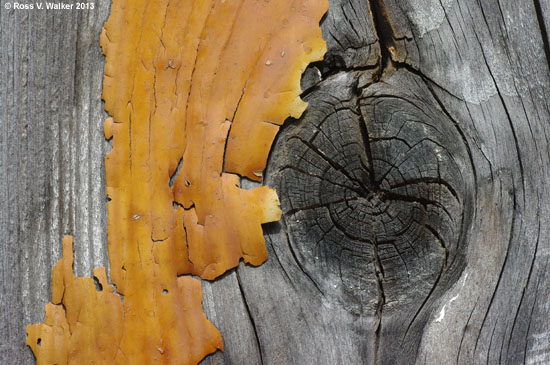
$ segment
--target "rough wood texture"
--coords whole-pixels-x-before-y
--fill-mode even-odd
[[[64,234],[74,234],[76,256],[75,271],[78,276],[91,276],[93,267],[103,266],[107,262],[106,245],[106,199],[104,173],[104,156],[109,147],[103,136],[102,122],[105,118],[101,98],[104,58],[98,45],[100,31],[108,15],[109,4],[98,2],[94,11],[6,11],[2,5],[0,12],[1,51],[0,144],[0,192],[2,203],[0,223],[1,241],[0,247],[1,275],[0,325],[4,340],[0,343],[0,358],[2,363],[13,364],[33,363],[33,355],[25,344],[25,325],[43,320],[44,314],[43,308],[51,295],[51,270],[61,255],[61,239]]]
[[[549,192],[550,170],[549,47],[550,7],[549,1],[461,0],[332,1],[322,26],[329,50],[327,60],[311,66],[303,77],[303,88],[312,105],[301,120],[290,122],[278,138],[268,165],[266,182],[276,187],[286,180],[295,184],[280,193],[285,213],[283,221],[265,226],[269,261],[257,268],[244,265],[213,282],[203,282],[205,314],[222,332],[226,349],[203,360],[206,364],[355,363],[550,363]],[[2,194],[1,233],[2,293],[0,321],[5,339],[1,345],[1,359],[6,363],[32,363],[32,354],[24,345],[24,325],[42,319],[43,307],[49,297],[49,271],[60,255],[62,233],[75,234],[76,274],[91,275],[91,267],[105,264],[105,197],[102,162],[106,146],[101,135],[104,116],[99,98],[103,63],[98,44],[99,31],[109,9],[102,3],[100,7],[92,12],[20,12],[0,10],[2,32],[0,121]],[[281,152],[295,147],[282,141],[294,134],[304,139],[326,117],[329,145],[350,141],[326,156],[346,167],[340,170],[323,158],[314,163],[316,169],[328,169],[326,189],[343,184],[380,174],[384,167],[369,164],[378,153],[391,159],[428,134],[440,146],[441,163],[430,163],[438,153],[433,143],[420,148],[399,170],[410,190],[397,192],[405,209],[417,207],[418,236],[405,233],[402,237],[423,237],[424,252],[433,252],[433,260],[404,255],[394,262],[356,260],[355,255],[335,255],[327,241],[322,240],[324,259],[316,261],[307,248],[316,237],[296,215],[289,204],[295,201],[317,206],[318,193],[279,165],[291,163],[300,167],[307,162]],[[336,245],[352,244],[364,256],[377,245],[369,241],[360,224],[346,226],[353,238],[332,242]],[[436,236],[448,247],[448,264],[442,266]],[[314,159],[320,144],[312,143],[299,148]],[[394,129],[404,120],[412,127],[416,119],[427,128]],[[345,262],[343,276],[329,274],[332,266]],[[388,265],[398,275],[393,282],[384,276]],[[358,219],[372,226],[372,211]],[[404,263],[411,267],[412,280],[404,277]],[[349,193],[364,194],[368,189],[354,187]],[[376,101],[381,103],[381,114],[372,110]],[[336,224],[322,223],[324,229],[337,229]],[[357,131],[348,136],[346,123]],[[433,172],[445,165],[441,177]],[[360,126],[366,126],[366,143]],[[307,174],[308,185],[316,178]]]
[[[111,286],[100,277],[97,291],[91,278],[75,278],[72,268],[73,256],[71,236],[64,238],[63,258],[52,271],[52,304],[44,322],[27,327],[29,345],[40,363],[46,363],[55,356],[57,363],[157,363],[196,364],[207,355],[224,348],[220,333],[206,318],[202,310],[201,282],[190,275],[212,280],[238,265],[240,259],[257,267],[268,258],[261,224],[280,220],[281,212],[276,192],[266,186],[250,190],[239,188],[239,174],[261,180],[271,145],[280,125],[290,116],[299,118],[308,105],[299,98],[301,73],[311,62],[322,60],[326,50],[319,23],[328,8],[328,1],[291,0],[282,4],[250,0],[225,2],[216,0],[194,2],[186,0],[132,1],[114,0],[101,36],[101,44],[106,60],[102,94],[109,117],[104,124],[105,139],[112,140],[113,150],[105,157],[108,204],[108,245]],[[55,332],[67,330],[71,332],[59,337]]]

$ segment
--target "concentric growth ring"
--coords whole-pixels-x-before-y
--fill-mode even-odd
[[[285,129],[275,146],[268,174],[268,183],[279,191],[290,243],[299,264],[325,296],[337,301],[353,312],[376,311],[382,301],[386,309],[416,301],[424,301],[464,249],[464,228],[467,223],[473,180],[467,150],[456,127],[417,78],[400,71],[384,83],[378,83],[358,92],[350,75],[337,76],[339,85],[343,85],[342,78],[349,80],[348,86],[334,93],[329,80],[308,96],[309,107],[305,116]]]

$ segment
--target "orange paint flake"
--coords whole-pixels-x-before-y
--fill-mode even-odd
[[[326,50],[318,23],[328,7],[327,1],[297,0],[274,1],[242,0],[161,0],[155,1],[115,0],[101,36],[101,42],[106,58],[103,95],[106,110],[112,117],[106,120],[104,130],[107,140],[112,138],[113,150],[106,156],[106,179],[108,197],[108,245],[111,280],[123,302],[108,283],[104,267],[93,271],[103,290],[98,292],[91,278],[75,278],[72,268],[72,238],[66,237],[63,243],[63,257],[53,270],[52,304],[47,304],[45,323],[28,326],[28,342],[40,363],[81,363],[93,361],[101,363],[196,363],[209,353],[223,348],[220,334],[202,313],[200,281],[183,274],[193,274],[211,280],[238,265],[240,259],[258,266],[267,259],[261,224],[278,220],[281,214],[276,192],[266,186],[249,190],[241,189],[239,175],[260,181],[273,140],[285,118],[300,116],[307,105],[300,99],[300,77],[307,64],[322,58]],[[182,168],[173,179],[179,164]]]

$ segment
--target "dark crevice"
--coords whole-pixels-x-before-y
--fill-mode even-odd
[[[312,177],[319,179],[319,180],[327,182],[331,184],[336,185],[344,189],[350,190],[359,195],[362,195],[362,191],[357,190],[354,186],[350,186],[345,184],[330,180],[326,178],[307,171],[296,166],[290,165],[285,165],[280,168],[279,171],[280,172],[287,170],[292,170],[299,173]],[[328,171],[326,170],[323,172],[325,173]]]
[[[462,350],[463,343],[465,338],[468,327],[474,312],[477,306],[478,302],[476,299],[476,302],[473,307],[470,313],[465,326],[463,327],[462,332],[461,338],[457,354],[456,363],[459,364],[460,362],[460,357]]]
[[[224,172],[226,172],[225,165],[226,167],[227,153],[228,144],[230,137],[231,139],[231,131],[236,115],[238,111],[244,95],[245,93],[248,82],[250,80],[251,74],[249,74],[248,78],[247,78],[241,91],[241,94],[237,102],[235,109],[231,118],[231,120],[227,120],[224,122],[230,122],[229,128],[228,128],[226,136],[224,145],[223,160],[222,167],[220,173],[221,177]]]
[[[494,76],[491,68],[489,64],[483,48],[481,48],[482,53],[484,60],[485,65],[487,69],[495,87],[500,101],[501,101],[502,107],[506,115],[509,127],[513,137],[515,150],[517,157],[520,176],[522,184],[523,201],[525,202],[525,177],[523,164],[521,151],[516,130],[514,126],[514,120],[511,115],[506,104],[504,97],[500,90],[499,86]],[[477,33],[474,32],[478,43],[482,44],[481,43],[477,36]]]
[[[373,18],[373,23],[380,45],[380,52],[381,52],[378,72],[374,76],[374,81],[379,81],[384,73],[388,65],[391,64],[392,60],[391,54],[388,47],[395,47],[393,32],[384,0],[370,0],[369,3]]]
[[[342,72],[365,71],[371,71],[377,69],[378,65],[370,65],[356,66],[350,67],[346,66],[344,60],[338,55],[334,55],[330,54],[321,61],[314,62],[309,64],[308,68],[313,67],[317,68],[321,74],[321,82],[331,77],[332,76]]]
[[[168,238],[168,237],[156,239],[153,237],[153,233],[152,232],[150,237],[152,242],[154,243],[163,242],[167,240]]]
[[[194,203],[192,207],[188,208],[185,208],[183,204],[177,201],[173,201],[172,204],[174,208],[174,210],[177,210],[178,207],[180,207],[185,210],[188,210],[192,208],[193,207],[194,207]]]
[[[279,169],[279,172],[282,172],[286,170],[292,170],[299,173],[312,177],[316,178],[322,181],[327,182],[333,185],[335,185],[354,193],[360,196],[365,196],[364,191],[360,189],[361,188],[354,185],[353,186],[353,182],[344,175],[346,178],[352,185],[348,184],[331,180],[322,176],[317,175],[313,173],[308,173],[306,169],[302,169],[299,167],[291,165],[285,165]],[[322,172],[325,174],[331,169],[337,170],[332,167],[334,166],[330,166]]]
[[[422,206],[426,211],[429,205],[431,205],[444,211],[448,215],[451,220],[453,220],[452,216],[448,209],[442,204],[436,201],[420,197],[410,196],[400,194],[391,192],[390,191],[380,190],[382,197],[392,201],[399,201],[412,203],[416,203]]]
[[[182,165],[183,155],[179,160],[177,167],[173,174],[170,177],[169,182],[169,186],[172,187],[173,187],[176,179],[182,167]]]
[[[330,60],[336,56],[331,56],[327,59],[309,64],[308,69],[313,68],[317,69],[320,74],[320,79],[312,85],[305,88],[302,92],[300,96],[303,99],[314,92],[319,90],[322,84],[336,76],[345,73],[355,72],[359,73],[364,72],[373,72],[379,69],[378,64],[361,66],[348,67]],[[356,79],[360,79],[358,75]],[[284,124],[288,123],[286,120]]]
[[[522,290],[520,301],[517,307],[507,344],[507,351],[511,350],[510,349],[511,342],[514,338],[514,332],[516,324],[518,321],[518,317],[525,298],[525,294],[531,281],[537,255],[539,251],[539,247],[541,230],[541,226],[539,221],[538,228],[537,237],[534,249],[532,256],[533,256],[531,261],[528,275],[526,281]],[[537,215],[541,214],[537,210]]]
[[[184,224],[183,226],[185,238],[185,245],[187,253],[187,260],[189,264],[190,264],[192,268],[194,265],[190,258],[189,240],[188,235],[187,228]]]
[[[348,23],[351,28],[355,34],[358,39],[362,38],[361,37],[360,33],[356,28],[354,22],[351,21]],[[340,7],[346,19],[351,19],[353,18],[349,16],[346,11],[346,6],[345,8],[344,4],[340,4]],[[354,12],[355,16],[357,17],[358,15],[353,6],[350,6]],[[354,2],[350,2],[350,5],[354,4],[352,3]]]
[[[369,185],[372,190],[376,185],[375,180],[373,159],[371,146],[370,143],[370,139],[367,126],[367,122],[363,115],[361,112],[360,102],[360,98],[357,98],[357,102],[356,107],[359,112],[359,125],[361,138],[364,145],[369,165],[366,170],[367,170],[369,177]],[[358,96],[361,94],[361,89],[354,90]]]
[[[401,183],[397,183],[390,185],[391,190],[392,189],[401,187],[405,187],[409,185],[422,184],[420,183],[429,184],[435,184],[439,185],[444,186],[455,199],[458,203],[460,200],[456,191],[451,185],[439,177],[422,177],[415,179],[410,179]]]
[[[291,209],[285,212],[285,215],[289,216],[305,210],[312,210],[320,208],[328,208],[329,205],[333,204],[337,204],[357,200],[360,198],[356,197],[354,198],[345,198],[337,200],[332,201],[328,201],[323,203],[309,205],[304,207],[296,208]]]
[[[310,142],[304,139],[299,136],[293,136],[292,138],[300,141],[311,150],[317,154],[320,158],[326,162],[333,168],[343,174],[350,182],[358,184],[365,191],[355,191],[359,194],[364,195],[365,192],[369,192],[369,187],[365,186],[363,182],[355,178],[348,173],[345,168],[341,166],[337,163],[331,159],[322,151],[317,147]]]
[[[455,199],[459,206],[469,203],[463,201],[463,191],[458,184],[458,191],[445,180],[446,176],[429,177],[417,177],[420,175],[412,175],[415,177],[402,182],[396,182],[390,179],[384,180],[389,172],[385,174],[383,169],[379,169],[379,160],[388,156],[379,154],[379,145],[373,143],[386,137],[373,138],[369,133],[380,133],[373,126],[380,122],[377,118],[361,110],[361,96],[365,88],[375,83],[383,84],[383,78],[395,69],[402,69],[419,77],[423,82],[417,82],[422,87],[424,81],[442,111],[454,124],[466,147],[471,166],[474,166],[471,152],[468,147],[466,136],[458,127],[458,123],[453,119],[433,89],[434,85],[442,91],[436,90],[441,93],[445,92],[458,100],[460,98],[452,94],[442,86],[436,83],[420,71],[408,64],[394,60],[396,41],[409,38],[399,38],[395,37],[386,5],[384,0],[367,0],[370,8],[375,29],[380,46],[380,52],[378,61],[376,65],[350,68],[346,67],[344,59],[340,56],[328,53],[323,61],[316,62],[309,64],[308,68],[315,68],[315,75],[311,78],[307,78],[308,82],[301,96],[315,101],[319,91],[321,95],[326,89],[325,84],[329,89],[332,84],[324,83],[330,79],[338,83],[338,77],[345,73],[353,72],[349,75],[358,79],[363,75],[372,74],[372,79],[368,79],[369,85],[360,85],[356,84],[352,86],[352,94],[355,99],[349,100],[340,104],[354,113],[353,119],[358,123],[358,130],[354,126],[353,131],[356,135],[350,138],[356,138],[355,143],[364,146],[365,155],[362,150],[360,160],[356,165],[350,164],[344,155],[344,162],[339,158],[325,153],[325,151],[332,151],[332,146],[330,149],[316,146],[309,134],[301,135],[293,129],[306,129],[311,126],[307,123],[300,124],[305,120],[312,119],[313,115],[306,111],[298,121],[289,118],[278,133],[269,153],[267,166],[278,166],[277,170],[270,170],[272,181],[282,181],[286,178],[294,178],[296,182],[306,184],[303,192],[300,188],[298,194],[307,193],[310,188],[307,183],[313,181],[317,183],[312,177],[320,179],[334,185],[336,189],[348,188],[347,185],[354,185],[350,188],[352,197],[348,197],[347,194],[339,196],[329,196],[335,201],[325,202],[318,200],[304,200],[300,203],[293,202],[293,196],[289,196],[288,189],[282,189],[282,193],[286,195],[288,202],[282,201],[288,204],[287,210],[283,207],[284,214],[283,223],[287,218],[293,229],[299,229],[304,223],[292,222],[293,214],[306,210],[314,210],[320,208],[326,209],[328,214],[324,225],[331,228],[326,231],[321,228],[323,234],[316,247],[322,242],[330,230],[339,231],[343,234],[338,234],[342,241],[353,240],[352,244],[365,249],[373,249],[373,261],[374,269],[369,268],[369,283],[376,284],[377,297],[373,297],[376,293],[372,287],[373,310],[375,315],[374,346],[374,364],[383,363],[386,359],[383,350],[386,343],[381,343],[383,334],[387,335],[388,330],[386,322],[382,323],[384,317],[386,321],[391,321],[388,316],[392,309],[391,303],[397,302],[394,297],[392,279],[394,279],[392,268],[388,266],[387,253],[391,247],[383,247],[384,244],[392,245],[397,253],[396,258],[397,265],[401,265],[398,260],[400,258],[406,268],[409,261],[404,259],[394,241],[390,240],[381,233],[378,238],[375,233],[378,223],[385,227],[382,214],[395,218],[387,210],[372,212],[365,210],[358,211],[365,217],[364,225],[370,225],[372,239],[364,237],[366,232],[361,229],[361,236],[349,228],[351,224],[342,223],[342,218],[357,217],[348,213],[348,209],[353,210],[357,204],[349,204],[346,210],[344,204],[331,210],[330,204],[346,203],[364,198],[368,199],[374,195],[381,201],[389,204],[395,204],[409,208],[416,214],[421,214],[422,219],[412,218],[413,224],[422,226],[427,231],[422,231],[422,235],[426,237],[436,245],[429,247],[438,252],[437,262],[431,269],[429,282],[424,288],[426,296],[418,299],[410,313],[414,315],[410,322],[402,323],[406,330],[403,337],[399,339],[403,345],[409,333],[412,337],[416,331],[409,331],[420,326],[435,297],[434,293],[439,293],[441,282],[447,279],[447,270],[449,270],[449,255],[451,260],[455,257],[454,248],[454,242],[443,232],[439,232],[439,221],[446,221],[445,212],[454,225],[460,214],[451,196]],[[314,271],[309,270],[307,253],[302,252],[303,245],[311,242],[304,242],[294,241],[295,245],[293,246],[291,239],[297,237],[284,226],[283,232],[287,235],[288,248],[297,266],[311,281],[323,296],[324,294],[317,283],[325,284],[323,277],[316,276]],[[452,151],[450,151],[438,142],[437,136],[443,135],[442,140],[445,141],[445,128],[438,129],[438,124],[431,125],[425,124],[436,132],[429,132],[435,136],[435,141],[429,138],[424,139],[432,142],[445,150],[445,154],[452,155]],[[400,98],[414,105],[419,111],[420,122],[423,118],[431,118],[434,116],[426,111],[425,105],[415,105],[410,99]],[[413,246],[415,242],[404,234],[410,225],[404,228],[397,226],[404,231],[392,232],[406,238],[408,247],[420,257]],[[413,192],[409,195],[410,189],[401,189],[401,195],[393,190],[416,184],[421,185],[413,188],[420,190],[419,194]],[[312,126],[319,129],[329,141],[334,139],[329,129],[321,130],[321,125],[316,124]],[[286,150],[284,146],[293,139],[301,142],[304,146],[296,145],[294,150],[290,149]],[[331,169],[337,170],[333,174],[339,182],[330,181],[323,176]],[[409,137],[405,135],[395,139],[404,141],[409,148],[415,147],[413,138],[410,144],[405,140]],[[430,100],[427,104],[440,116],[443,114],[438,111],[437,104]],[[321,158],[311,157],[306,155],[305,146]],[[273,155],[275,145],[288,153]],[[284,176],[283,171],[293,170],[305,175],[291,174]],[[387,163],[398,169],[397,174],[404,178],[403,171],[399,171],[399,165]],[[353,49],[353,47],[344,47],[337,38],[330,34],[343,49]],[[336,97],[329,95],[322,100],[325,104],[331,104],[328,97]],[[327,240],[322,244],[327,242],[346,245],[333,239]],[[285,130],[291,124],[291,134],[285,134]],[[435,185],[426,186],[422,184],[436,184],[440,186],[439,191]],[[315,220],[316,227],[322,227],[322,224]],[[375,94],[372,98],[382,97],[385,95]],[[415,152],[423,153],[424,149],[418,148]],[[326,294],[330,300],[331,293],[328,289]],[[395,222],[402,223],[400,215]],[[378,175],[374,175],[375,163],[377,167],[376,171]],[[371,279],[372,271],[375,275],[374,281]],[[443,238],[449,239],[448,246]],[[368,172],[368,176],[363,173],[362,169]],[[301,152],[301,156],[297,153],[291,154],[296,151]],[[428,92],[425,96],[431,100]],[[411,161],[403,159],[402,163]],[[438,217],[430,221],[434,215]],[[278,264],[282,264],[277,256]],[[290,278],[285,270],[286,278]],[[279,165],[277,160],[284,162]],[[426,197],[416,197],[421,194]],[[357,192],[358,197],[352,196]],[[325,105],[321,103],[319,109]],[[299,258],[306,258],[300,262]],[[402,293],[405,297],[409,293]],[[474,169],[474,180],[476,182],[475,173]],[[383,332],[382,325],[386,326]],[[312,169],[315,173],[307,171]],[[285,183],[280,183],[283,188]],[[406,269],[407,275],[410,269]],[[353,31],[358,32],[354,27]],[[311,161],[307,160],[308,156]]]
[[[427,224],[423,224],[422,226],[432,234],[440,244],[441,248],[442,249],[445,251],[443,267],[444,270],[447,266],[448,262],[449,250],[443,238],[434,228]]]
[[[100,292],[103,291],[103,286],[98,279],[94,275],[93,279],[96,289],[96,291]]]
[[[472,170],[473,178],[474,182],[477,182],[477,171],[476,171],[472,152],[465,134],[459,126],[458,122],[454,119],[443,103],[440,99],[430,83],[433,83],[433,82],[424,78],[424,81],[430,93],[435,100],[442,111],[449,119],[455,127],[455,129],[459,134],[465,147]],[[474,184],[474,196],[477,196],[477,183]],[[437,84],[433,84],[437,86]]]
[[[445,265],[442,265],[438,276],[432,286],[429,292],[411,320],[408,325],[404,335],[402,339],[401,343],[404,343],[405,339],[406,339],[409,332],[409,331],[424,308],[430,299],[442,278],[445,272]]]
[[[241,280],[238,269],[235,271],[236,275],[237,281],[241,296],[242,296],[244,305],[248,315],[255,337],[256,342],[258,347],[258,351],[260,360],[260,364],[263,365],[264,361],[263,360],[262,349],[259,335],[258,334],[256,325],[247,301],[246,296],[244,290],[242,286]]]

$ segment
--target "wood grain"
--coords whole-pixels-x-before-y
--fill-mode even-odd
[[[302,81],[305,96],[313,99],[323,94],[340,95],[354,85],[365,90],[376,88],[411,98],[401,86],[414,81],[422,89],[412,98],[429,100],[429,108],[457,130],[448,149],[465,166],[472,184],[461,185],[471,200],[465,207],[472,219],[464,228],[464,248],[456,257],[464,263],[440,281],[419,313],[414,305],[393,312],[381,307],[382,318],[370,313],[359,314],[340,304],[331,293],[323,295],[322,267],[304,267],[290,240],[292,227],[284,221],[263,226],[269,258],[260,268],[243,265],[213,282],[203,282],[204,311],[224,337],[225,353],[215,353],[202,362],[209,364],[282,364],[439,363],[546,363],[550,361],[550,323],[549,319],[550,275],[548,268],[550,206],[549,201],[550,162],[549,55],[550,6],[548,1],[430,0],[333,1],[321,26],[329,49],[326,60],[311,65]],[[2,209],[0,214],[2,286],[0,320],[4,340],[0,345],[2,363],[33,363],[32,353],[25,346],[24,325],[42,320],[44,306],[49,298],[49,272],[60,256],[62,234],[75,234],[75,274],[91,276],[91,267],[105,265],[106,220],[103,157],[109,147],[102,137],[103,110],[100,98],[104,59],[99,48],[99,32],[109,10],[104,2],[90,12],[21,12],[0,10],[1,32],[0,164]],[[314,116],[324,114],[322,107],[308,109],[301,121],[290,121],[282,136]],[[270,154],[266,182],[273,182],[271,168],[277,148]],[[397,76],[405,74],[406,84],[383,86]],[[295,188],[277,192],[288,200],[296,193]],[[256,184],[243,179],[244,187]]]
[[[0,321],[4,340],[0,346],[0,357],[3,363],[22,364],[33,362],[33,355],[25,344],[25,325],[43,320],[44,308],[51,294],[50,277],[52,267],[61,256],[61,239],[64,234],[74,234],[77,256],[74,267],[78,276],[92,276],[92,267],[103,266],[107,261],[106,248],[106,201],[104,173],[104,156],[109,147],[103,136],[102,122],[105,118],[101,98],[104,58],[98,45],[100,32],[109,10],[109,3],[98,2],[94,11],[32,11],[0,10],[1,52],[0,71],[2,95],[0,99],[1,177],[0,193],[3,202],[0,215],[2,291],[0,303]]]

